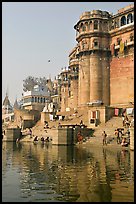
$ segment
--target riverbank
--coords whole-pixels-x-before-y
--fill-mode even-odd
[[[78,141],[75,145],[79,148],[98,148],[111,149],[109,148],[115,149],[113,148],[117,149],[128,150],[130,149],[130,145],[127,146],[129,147],[122,147],[121,144],[117,144],[117,140],[116,136],[111,136],[113,137],[109,136],[107,139],[107,145],[103,145],[103,143],[101,135],[99,136],[93,136],[91,137],[79,144]],[[52,139],[52,141],[50,143],[52,146],[54,143],[55,134],[56,136],[58,133],[58,129],[54,128],[55,129],[48,129],[45,133],[44,135],[39,132],[39,134],[37,134],[38,138],[38,142],[35,144],[44,144],[41,140],[42,136],[44,139],[44,140],[48,137]],[[30,142],[34,142],[34,140],[35,136],[27,135],[28,136],[23,136],[25,137],[20,140],[21,144],[23,141],[23,143]]]
[[[92,146],[90,145],[99,146],[103,146],[103,149],[104,148],[125,148],[120,146],[122,145],[116,143],[116,137],[114,134],[115,129],[119,128],[123,128],[124,129],[124,133],[126,133],[128,129],[127,127],[123,127],[122,122],[122,118],[120,117],[113,117],[113,118],[108,121],[108,122],[104,124],[100,124],[99,126],[93,128],[94,131],[93,136],[87,138],[81,145],[84,146]],[[26,129],[22,132],[24,136],[21,138],[20,142],[33,142],[35,136],[38,136],[39,142],[40,144],[42,136],[44,139],[44,140],[48,137],[52,139],[52,144],[59,144],[57,143],[58,137],[58,128],[59,122],[57,121],[50,121],[49,124],[49,128],[45,128],[45,127],[39,120],[38,122],[32,129],[32,135],[25,135],[28,131],[29,133],[29,129]],[[105,131],[106,131],[107,137],[107,142],[108,144],[104,146],[103,145],[102,136],[102,132]],[[72,125],[72,123],[64,121],[62,121],[61,124],[65,124]],[[129,146],[126,148],[129,149]],[[76,145],[78,145],[77,143]]]

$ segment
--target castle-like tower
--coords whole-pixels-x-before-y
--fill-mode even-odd
[[[110,62],[109,58],[110,54],[110,42],[109,25],[111,18],[111,16],[107,11],[94,10],[90,12],[86,12],[81,15],[80,19],[74,27],[77,31],[76,38],[78,45],[79,72],[78,95],[78,106],[85,106],[93,103],[100,104],[109,105],[110,101],[110,71],[109,66],[110,68]]]

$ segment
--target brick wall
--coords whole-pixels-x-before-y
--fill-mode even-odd
[[[114,57],[111,62],[110,69],[110,101],[111,105],[118,104],[126,104],[130,102],[128,101],[134,101],[134,62],[133,55],[128,55],[127,57],[123,56],[119,58],[118,57]]]

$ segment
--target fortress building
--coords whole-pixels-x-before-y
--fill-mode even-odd
[[[63,70],[60,75],[61,77],[61,111],[76,109],[80,110],[82,109],[86,110],[87,116],[90,120],[92,117],[94,111],[98,111],[100,113],[94,115],[99,115],[99,120],[105,121],[113,115],[113,108],[123,108],[130,107],[132,103],[134,103],[134,5],[130,5],[119,10],[117,14],[113,15],[106,11],[96,10],[85,12],[81,15],[79,20],[74,27],[76,31],[76,38],[77,44],[69,55],[69,65],[68,70]]]

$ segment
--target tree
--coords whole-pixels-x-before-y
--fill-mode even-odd
[[[37,85],[43,86],[41,87],[45,87],[47,84],[47,80],[44,76],[43,78],[41,77],[37,78],[36,77]]]
[[[29,76],[24,80],[23,81],[23,91],[26,91],[24,92],[28,91],[32,91],[35,85],[38,85],[44,88],[47,84],[47,81],[45,77],[41,78],[43,77],[38,77],[40,78],[36,77]]]
[[[34,87],[37,83],[34,77],[30,76],[29,76],[24,80],[23,81],[23,91],[26,91],[24,92],[28,91],[32,91]]]

